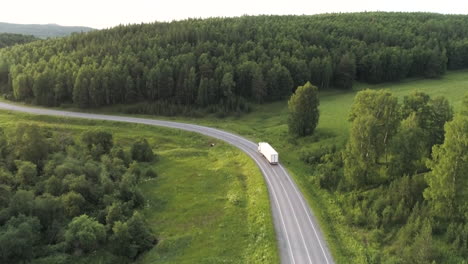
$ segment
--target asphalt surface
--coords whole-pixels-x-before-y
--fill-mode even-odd
[[[181,129],[198,133],[222,140],[242,150],[254,160],[263,174],[268,188],[274,223],[281,259],[281,263],[304,264],[334,263],[322,233],[319,229],[318,223],[306,201],[291,177],[281,164],[271,165],[257,150],[257,144],[237,135],[213,128],[190,124],[167,121],[119,116],[62,111],[27,107],[0,102],[0,109],[23,112],[33,114],[57,116],[135,123]],[[281,161],[281,153],[279,155]]]

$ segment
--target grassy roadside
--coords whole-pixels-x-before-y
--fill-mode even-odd
[[[133,124],[29,115],[4,111],[0,111],[0,126],[7,130],[22,122],[31,123],[76,135],[90,128],[99,128],[113,133],[114,140],[127,148],[138,138],[143,137],[147,139],[154,150],[159,156],[159,161],[145,166],[153,166],[158,175],[156,179],[149,180],[139,184],[148,202],[142,212],[159,239],[158,245],[141,257],[136,263],[279,263],[279,259],[266,186],[260,173],[253,161],[239,150],[223,142],[218,141],[193,133],[164,128]],[[79,263],[118,263],[118,260],[109,260],[105,254],[98,253]],[[210,147],[210,142],[216,142],[215,147]]]

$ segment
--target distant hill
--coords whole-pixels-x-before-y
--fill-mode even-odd
[[[87,32],[95,29],[87,27],[71,26],[62,26],[55,24],[47,24],[43,25],[37,24],[16,24],[0,22],[0,33],[11,33],[27,35],[31,35],[35,36],[39,38],[60,37],[67,36],[75,32]]]
[[[31,35],[14,34],[8,33],[0,33],[0,48],[11,46],[18,44],[23,44],[31,42],[36,40],[40,40],[38,38]]]

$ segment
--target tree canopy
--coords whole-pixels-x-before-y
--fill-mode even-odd
[[[86,131],[75,137],[70,133],[61,130],[55,131],[34,125],[21,123],[5,132],[0,128],[0,262],[13,264],[30,262],[49,263],[55,258],[63,259],[60,263],[71,262],[71,255],[84,256],[96,250],[102,250],[119,257],[123,263],[129,263],[156,243],[156,239],[141,215],[136,212],[145,203],[138,186],[143,177],[155,177],[156,173],[152,168],[144,169],[135,161],[130,164],[131,153],[115,142],[111,133],[99,130]],[[144,145],[146,141],[142,139],[139,144],[144,144],[139,153],[147,160],[154,153]]]
[[[467,259],[468,227],[467,201],[468,177],[468,120],[466,114],[466,103],[462,103],[461,111],[455,114],[446,98],[440,96],[434,97],[422,92],[413,92],[403,98],[402,102],[388,90],[364,90],[356,93],[349,117],[351,123],[349,135],[343,149],[340,145],[333,145],[305,151],[301,155],[302,160],[312,166],[310,181],[332,192],[341,213],[337,213],[337,218],[354,227],[365,242],[365,253],[368,263],[457,263]]]
[[[31,35],[14,34],[10,33],[0,33],[0,48],[3,48],[19,44],[23,44],[38,40],[39,39]]]
[[[468,176],[468,117],[459,114],[453,121],[449,122],[445,125],[445,140],[442,145],[435,145],[433,149],[432,160],[429,161],[428,166],[432,171],[425,176],[429,186],[424,193],[425,198],[429,200],[433,210],[436,216],[444,218],[450,218],[463,219],[468,222]]]

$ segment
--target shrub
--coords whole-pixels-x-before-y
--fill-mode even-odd
[[[132,159],[137,161],[144,162],[150,162],[154,160],[155,156],[153,152],[146,139],[140,139],[133,144],[131,148],[131,153]]]

